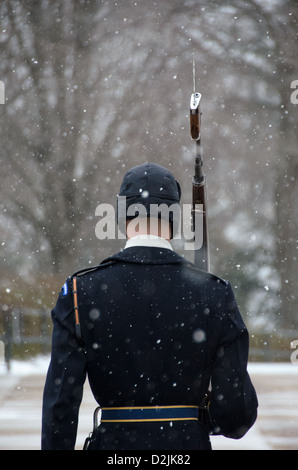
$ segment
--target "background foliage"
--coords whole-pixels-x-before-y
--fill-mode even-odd
[[[159,163],[170,169],[181,183],[184,203],[190,203],[194,148],[189,136],[188,110],[192,84],[192,54],[196,54],[197,88],[202,93],[204,166],[207,177],[212,272],[231,280],[245,321],[256,330],[297,329],[297,226],[298,214],[297,105],[291,104],[291,82],[298,79],[297,61],[298,5],[295,0],[232,0],[228,2],[193,0],[161,0],[157,2],[141,0],[100,1],[72,0],[3,0],[0,5],[0,43],[1,47],[0,78],[5,84],[5,105],[0,105],[1,169],[0,205],[1,269],[1,307],[4,312],[14,307],[51,307],[66,276],[83,267],[97,264],[105,257],[121,248],[121,241],[98,241],[95,235],[95,209],[99,203],[114,202],[124,172],[134,165],[148,161]]]

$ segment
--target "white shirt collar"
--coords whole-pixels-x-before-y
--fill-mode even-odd
[[[170,242],[163,238],[159,237],[155,235],[148,234],[144,234],[142,235],[138,235],[128,240],[127,241],[125,246],[124,249],[134,247],[140,246],[151,247],[163,248],[168,249],[173,251],[173,249],[170,243]]]

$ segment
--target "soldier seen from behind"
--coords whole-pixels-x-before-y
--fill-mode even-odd
[[[150,207],[180,205],[180,185],[168,170],[156,164],[147,163],[131,169],[124,177],[119,194],[126,205],[126,221],[120,220],[124,211],[118,212],[119,223],[127,226],[127,243],[122,251],[108,258],[95,268],[83,270],[68,278],[59,295],[52,317],[54,323],[51,360],[44,389],[43,406],[42,449],[75,449],[78,419],[84,384],[87,375],[94,396],[101,409],[101,423],[93,432],[88,449],[127,450],[211,450],[209,435],[213,433],[236,439],[241,438],[254,424],[257,414],[257,397],[247,371],[248,351],[248,332],[239,312],[230,283],[216,276],[199,269],[172,250],[171,241],[175,227],[174,212],[161,210],[154,220],[150,219]],[[140,217],[140,207],[145,208],[147,217]]]

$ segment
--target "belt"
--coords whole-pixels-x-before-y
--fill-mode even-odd
[[[137,422],[168,421],[191,420],[199,420],[199,406],[182,406],[156,406],[134,407],[125,407],[101,408],[102,415],[101,416],[101,422]]]

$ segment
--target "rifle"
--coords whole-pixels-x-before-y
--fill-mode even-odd
[[[202,95],[196,92],[195,79],[195,63],[193,58],[193,92],[190,101],[190,131],[191,137],[196,143],[196,152],[194,168],[194,174],[192,182],[192,230],[195,235],[196,233],[196,224],[201,214],[202,218],[202,246],[194,250],[194,264],[199,268],[205,271],[209,271],[209,247],[208,232],[207,209],[206,182],[206,178],[202,168],[203,164],[201,142],[201,116],[200,103]]]

